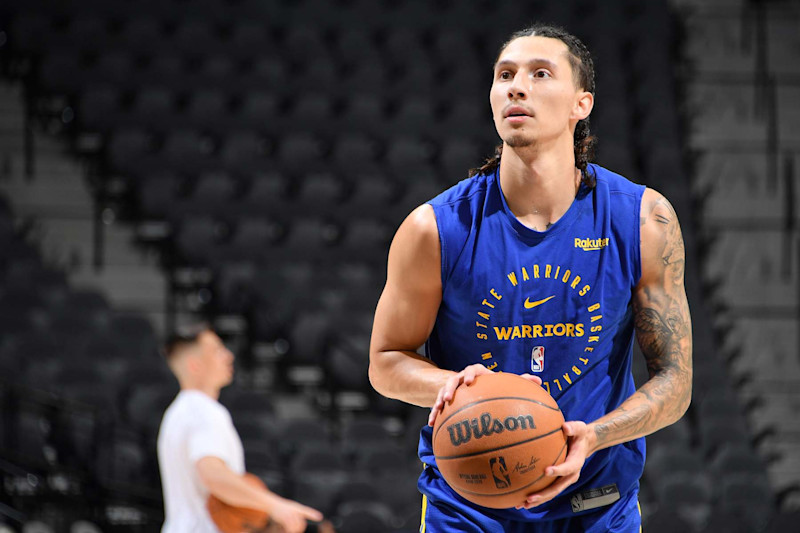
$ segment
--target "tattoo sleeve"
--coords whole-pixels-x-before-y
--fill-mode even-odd
[[[685,249],[676,212],[665,198],[652,190],[642,202],[641,229],[642,277],[633,294],[634,322],[637,339],[645,357],[650,379],[618,408],[593,423],[597,439],[596,450],[649,434],[678,420],[687,409],[691,398],[692,358],[691,320],[684,287]]]

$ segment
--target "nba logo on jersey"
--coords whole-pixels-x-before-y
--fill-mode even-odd
[[[544,372],[544,346],[536,346],[532,348],[531,357],[531,372]]]

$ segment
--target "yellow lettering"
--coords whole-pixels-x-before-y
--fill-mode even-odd
[[[590,331],[594,333],[594,332],[598,332],[602,330],[602,325],[599,325],[591,327]]]
[[[568,282],[571,275],[571,270],[567,269],[569,270],[566,270],[562,278],[562,282],[566,284]]]
[[[584,352],[593,352],[594,348],[592,347],[586,347],[584,350]]]
[[[575,238],[574,241],[574,247],[577,248],[581,247],[581,239],[579,238]]]
[[[565,373],[562,375],[567,383],[571,385],[572,383],[571,379],[568,373]]]
[[[580,282],[581,278],[581,277],[576,275],[576,276],[571,284],[571,288],[576,289],[579,282]]]
[[[534,278],[538,279],[539,277],[540,279],[539,265],[537,264],[536,263],[533,267]]]
[[[592,305],[591,306],[587,308],[589,312],[593,312],[599,309],[601,304],[597,303]]]
[[[534,325],[532,329],[533,329],[533,338],[543,337],[542,336],[542,326],[540,325]]]
[[[584,328],[583,324],[580,323],[575,325],[576,330],[575,332],[575,336],[580,337],[584,335]]]
[[[503,328],[494,327],[495,332],[498,340],[508,340],[512,332],[512,328],[508,327],[501,327]]]
[[[496,368],[498,365],[497,361],[496,363],[495,361],[492,365],[485,367],[489,370],[492,370]]]
[[[599,340],[599,336],[590,336],[588,340],[589,343],[596,342],[600,341]]]
[[[566,332],[566,328],[565,324],[561,323],[559,323],[554,326],[553,331],[556,336],[564,336]]]
[[[555,279],[557,279],[559,275],[560,269],[560,265],[558,265],[556,269],[556,271],[553,277]]]
[[[581,371],[577,366],[573,365],[572,367],[572,371],[578,376],[580,376],[582,372]]]
[[[487,299],[484,299],[482,303],[482,305],[488,306],[489,307],[493,309],[495,308],[495,305],[491,304]]]
[[[545,388],[549,395],[551,393],[550,389],[550,385],[549,382],[543,382],[542,386]]]
[[[490,315],[485,313],[480,312],[476,313],[485,320],[489,320],[490,319]]]
[[[478,339],[484,340],[488,340],[488,335],[484,333],[479,333],[477,334],[476,334]]]
[[[488,326],[484,324],[482,324],[476,321],[476,324],[478,327],[487,328]]]
[[[512,272],[507,275],[508,278],[511,282],[513,286],[517,286],[518,282],[517,283],[516,273],[514,272]]]
[[[579,295],[581,296],[585,296],[587,294],[591,287],[587,284],[579,291]]]
[[[524,338],[532,338],[531,333],[533,328],[529,325],[523,325],[522,328],[522,334]]]
[[[525,267],[522,267],[521,271],[522,271],[523,280],[526,281],[527,281],[530,279],[526,270]]]
[[[512,340],[517,338],[521,338],[522,334],[521,336],[520,328],[518,326],[514,326],[513,328],[513,332],[511,338]]]
[[[483,360],[491,359],[492,357],[492,356],[491,352],[488,352],[481,355],[481,356]]]
[[[502,295],[497,294],[495,290],[495,289],[492,288],[490,291],[490,294],[498,300],[498,301],[502,299]]]
[[[591,317],[591,322],[595,322],[602,319],[602,315],[596,315]]]
[[[545,267],[545,278],[550,278],[552,268],[550,264],[547,264]]]
[[[581,357],[579,357],[579,359],[584,365],[588,365],[589,360],[585,358]]]
[[[558,387],[559,389],[559,391],[561,391],[563,390],[560,383],[558,379],[554,379],[554,381]]]
[[[567,324],[566,325],[566,335],[570,337],[574,337],[575,335],[575,324],[569,323]]]

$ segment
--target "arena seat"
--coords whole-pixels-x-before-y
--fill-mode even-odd
[[[336,509],[336,518],[335,523],[338,531],[344,533],[369,533],[388,532],[393,530],[394,516],[389,507],[379,502],[362,502],[345,502]]]
[[[81,92],[78,105],[77,116],[80,128],[85,131],[107,134],[123,117],[123,112],[121,108],[121,96],[118,90],[109,86],[98,86]]]

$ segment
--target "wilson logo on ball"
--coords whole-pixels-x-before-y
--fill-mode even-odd
[[[494,418],[490,413],[484,412],[478,418],[466,419],[447,426],[447,428],[452,445],[456,447],[466,443],[474,438],[477,439],[506,431],[512,431],[532,429],[536,428],[532,415],[510,416],[502,420]]]

